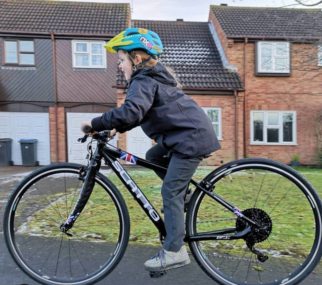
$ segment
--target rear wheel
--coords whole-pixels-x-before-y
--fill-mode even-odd
[[[110,273],[123,256],[128,242],[130,225],[128,212],[123,199],[116,187],[105,177],[98,173],[95,177],[95,185],[92,193],[83,211],[68,234],[60,232],[60,225],[65,221],[75,205],[81,188],[84,183],[80,176],[80,165],[72,164],[61,164],[43,168],[33,173],[25,179],[21,183],[15,190],[9,200],[5,211],[4,222],[4,235],[9,250],[13,258],[20,268],[31,277],[42,284],[69,284],[78,285],[93,284]]]
[[[244,215],[257,223],[260,227],[251,227],[251,232],[243,239],[227,240],[223,236],[216,240],[190,241],[189,245],[194,256],[199,264],[208,275],[220,284],[238,285],[243,284],[249,285],[254,284],[297,284],[311,272],[320,260],[321,252],[321,203],[318,196],[308,182],[290,167],[279,163],[264,159],[243,159],[223,166],[213,172],[203,180],[210,184],[210,189],[240,210]],[[197,190],[192,198],[189,207],[187,219],[187,235],[191,236],[231,228],[241,233],[249,224],[243,219],[230,212],[202,191]],[[259,254],[255,254],[256,249]]]

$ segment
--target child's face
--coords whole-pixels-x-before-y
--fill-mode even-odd
[[[133,72],[132,65],[132,63],[129,57],[128,53],[125,52],[121,50],[118,51],[118,56],[119,60],[118,62],[118,66],[123,73],[125,77],[126,80],[128,80],[130,79]]]

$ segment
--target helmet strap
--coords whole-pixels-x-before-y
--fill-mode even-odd
[[[150,56],[146,59],[141,62],[142,63],[136,64],[135,64],[131,56],[129,56],[130,59],[132,63],[132,69],[134,72],[138,70],[139,69],[140,69],[144,68],[146,63],[150,61],[152,58],[152,56]]]

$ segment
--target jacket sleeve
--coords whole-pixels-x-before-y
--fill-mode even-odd
[[[92,126],[95,131],[110,130],[115,128],[119,132],[124,132],[129,130],[139,125],[142,120],[151,107],[153,103],[156,90],[156,86],[151,78],[144,77],[142,78],[137,78],[133,80],[128,90],[127,96],[123,105],[108,112],[102,114],[102,116],[94,118],[92,121]]]

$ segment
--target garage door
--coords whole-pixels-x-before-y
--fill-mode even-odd
[[[132,154],[139,157],[144,158],[147,151],[152,145],[152,142],[150,138],[146,136],[141,127],[136,127],[127,133],[127,151]]]
[[[0,138],[10,138],[13,140],[12,145],[12,159],[15,165],[22,165],[22,159],[20,146],[19,141],[21,139],[30,138],[38,140],[37,147],[37,159],[41,165],[46,165],[50,163],[50,151],[49,128],[49,117],[48,113],[7,112],[0,112]]]
[[[84,135],[83,134],[80,129],[82,122],[87,121],[91,121],[95,117],[101,116],[103,113],[67,113],[67,133],[68,155],[68,161],[71,162],[84,164],[88,161],[86,159],[87,151],[87,147],[89,140],[85,143],[81,143],[76,140]],[[111,144],[116,145],[117,137],[115,137],[111,142]]]

